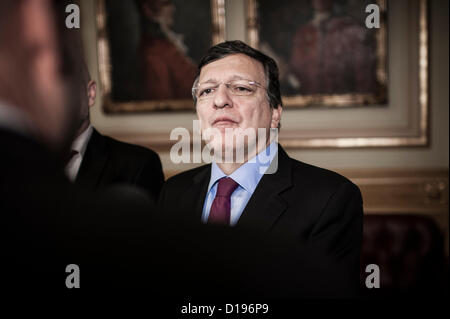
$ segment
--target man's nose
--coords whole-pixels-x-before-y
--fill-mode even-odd
[[[225,84],[223,85],[219,85],[217,89],[216,93],[214,96],[214,107],[217,108],[231,107],[232,105],[232,99],[231,99],[226,85]]]

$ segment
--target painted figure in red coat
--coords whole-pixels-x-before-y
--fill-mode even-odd
[[[138,5],[142,19],[142,34],[139,52],[139,56],[141,60],[143,86],[144,94],[143,98],[148,99],[182,99],[191,97],[191,88],[196,72],[196,68],[194,64],[187,54],[188,49],[183,42],[183,36],[174,32],[171,28],[173,24],[173,18],[175,7],[171,1],[167,0],[138,0]]]
[[[354,19],[348,16],[335,16],[332,12],[333,0],[312,0],[312,6],[314,10],[314,15],[310,22],[300,27],[295,33],[290,61],[291,69],[300,83],[299,91],[304,94],[332,94],[355,93],[370,93],[376,91],[376,78],[375,74],[376,60],[376,51],[369,45],[368,30],[361,25]]]

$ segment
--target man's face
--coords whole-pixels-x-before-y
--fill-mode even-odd
[[[258,128],[263,128],[267,133],[271,127],[276,128],[280,119],[281,113],[281,107],[275,109],[270,107],[266,89],[267,85],[263,66],[260,62],[249,57],[243,54],[234,54],[208,64],[201,69],[198,83],[201,84],[206,82],[219,83],[227,83],[233,80],[248,80],[258,82],[263,87],[257,87],[255,91],[252,95],[246,96],[232,95],[224,84],[220,84],[215,91],[214,95],[207,99],[197,101],[197,114],[201,123],[201,128],[203,135],[207,129],[217,129],[222,134],[222,150],[231,146],[225,143],[225,135],[226,129],[254,130],[256,136],[258,133]],[[211,142],[210,146],[218,147],[217,142]],[[237,146],[233,144],[233,150]],[[267,139],[263,144],[267,144]]]
[[[48,1],[40,0],[42,1],[27,1],[23,6],[23,28],[22,30],[25,47],[30,53],[28,62],[30,78],[28,79],[31,85],[28,89],[30,96],[29,112],[34,120],[35,127],[46,141],[53,146],[55,146],[61,143],[61,138],[65,133],[68,122],[68,114],[66,109],[65,90],[64,82],[60,73],[60,62],[56,38],[54,30],[53,18]]]

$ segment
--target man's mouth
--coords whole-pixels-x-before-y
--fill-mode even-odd
[[[229,117],[219,117],[213,121],[212,126],[215,127],[234,126],[238,124],[237,121],[236,121]]]

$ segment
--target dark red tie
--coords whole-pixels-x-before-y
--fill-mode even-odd
[[[231,203],[230,199],[232,194],[239,184],[235,182],[232,178],[227,177],[219,180],[216,195],[213,202],[211,206],[208,223],[223,224],[230,225],[230,211]]]

